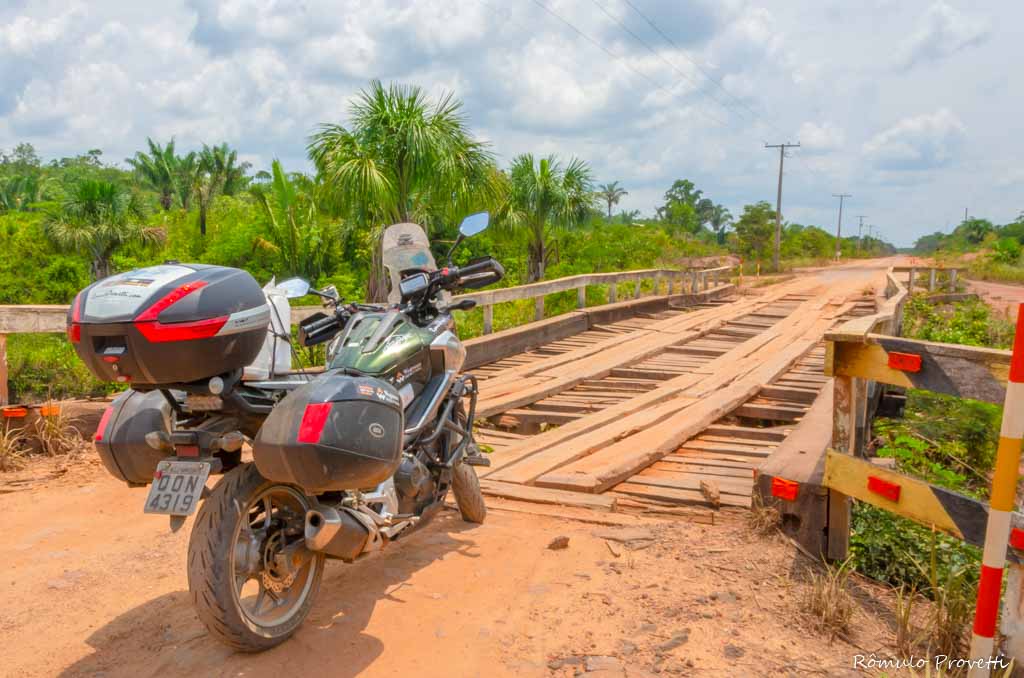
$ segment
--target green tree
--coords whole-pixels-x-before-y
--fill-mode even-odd
[[[7,211],[31,211],[40,203],[50,198],[53,193],[53,182],[48,178],[38,173],[25,175],[17,175],[4,178],[0,177],[0,212]]]
[[[968,244],[975,245],[980,244],[990,232],[992,232],[996,229],[990,221],[983,219],[971,218],[961,223],[954,231],[954,235],[962,237]]]
[[[475,140],[470,133],[459,101],[448,93],[435,102],[430,100],[420,88],[393,84],[386,87],[376,79],[351,104],[349,125],[322,124],[310,140],[308,151],[320,178],[330,193],[330,207],[337,213],[342,214],[366,232],[374,246],[367,292],[370,300],[382,300],[388,293],[380,261],[380,233],[387,224],[412,221],[431,226],[493,200],[497,184],[491,155],[486,144]]]
[[[199,155],[193,151],[183,156],[177,157],[175,161],[175,186],[180,206],[186,211],[191,209],[192,200],[200,171],[200,162]]]
[[[707,221],[717,236],[720,243],[724,242],[724,231],[732,222],[733,218],[729,210],[722,205],[713,205],[709,213]]]
[[[738,240],[740,253],[751,258],[760,258],[767,254],[774,237],[774,210],[768,202],[762,201],[752,205],[744,206],[744,212],[736,223],[734,229]]]
[[[607,220],[610,222],[612,218],[612,209],[614,205],[617,205],[624,196],[628,195],[627,191],[620,187],[618,180],[610,183],[601,185],[598,188],[596,195],[606,203],[607,207]]]
[[[339,229],[319,212],[315,198],[313,182],[301,174],[289,177],[285,174],[279,161],[275,159],[272,164],[272,177],[270,182],[257,184],[250,189],[259,206],[269,237],[257,239],[256,245],[275,254],[280,261],[276,271],[283,277],[298,275],[315,282],[331,268],[339,237]]]
[[[111,272],[110,260],[116,249],[128,241],[155,238],[159,234],[142,226],[143,210],[134,194],[112,183],[96,180],[83,180],[48,217],[45,225],[46,233],[59,247],[88,253],[92,260],[91,273],[94,280],[109,276]]]
[[[696,234],[707,221],[714,203],[703,197],[703,193],[690,180],[676,180],[664,195],[665,203],[657,209],[657,216],[668,228],[669,232],[682,232]]]
[[[248,162],[238,163],[236,151],[229,148],[225,142],[220,145],[211,147],[204,144],[202,151],[198,155],[197,163],[198,167],[192,179],[193,195],[197,204],[200,235],[205,236],[207,228],[207,215],[213,200],[220,194],[233,195],[245,188],[247,181],[246,173],[250,166]]]
[[[145,185],[158,193],[160,205],[165,211],[169,211],[173,205],[173,201],[177,191],[177,183],[178,179],[177,166],[178,159],[174,152],[175,144],[173,137],[165,146],[161,146],[147,137],[149,153],[138,151],[133,158],[127,159],[127,163],[134,169],[137,178]]]
[[[532,154],[523,154],[514,159],[510,168],[507,198],[499,210],[497,221],[500,229],[525,235],[528,253],[527,282],[543,280],[550,255],[549,238],[551,229],[576,227],[585,220],[594,200],[590,167],[581,160],[573,158],[565,168],[554,155],[536,161]]]

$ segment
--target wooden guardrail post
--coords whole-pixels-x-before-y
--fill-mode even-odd
[[[483,334],[490,334],[493,330],[493,304],[488,304],[483,307]]]
[[[0,405],[5,405],[9,404],[8,368],[7,355],[7,334],[0,334]]]
[[[543,320],[544,316],[544,296],[540,295],[535,298],[535,312],[534,316],[536,321]]]
[[[637,275],[635,288],[634,293],[634,298],[640,298],[641,295],[642,277],[638,276]]]
[[[614,282],[612,282],[609,287],[608,296],[608,303],[615,303],[617,300],[617,284]]]
[[[672,296],[674,292],[674,288],[675,274],[670,274],[667,279],[667,295]]]
[[[955,293],[957,289],[957,277],[958,269],[954,268],[950,269],[949,276],[949,291]]]
[[[653,293],[656,297],[659,295],[661,286],[662,274],[659,272],[655,274],[653,281],[654,288]]]
[[[908,286],[906,287],[912,295],[914,287],[915,280],[916,268],[912,267],[909,270]]]
[[[586,307],[586,285],[582,285],[577,288],[577,308],[581,308],[581,309]]]
[[[932,267],[929,273],[929,292],[934,292],[936,288],[936,284],[937,272],[936,268]]]

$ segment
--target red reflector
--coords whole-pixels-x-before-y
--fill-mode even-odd
[[[901,488],[899,484],[893,483],[876,476],[868,476],[867,489],[872,492],[894,502],[899,502]]]
[[[103,441],[109,421],[113,412],[113,407],[107,407],[101,417],[94,437],[94,441]]]
[[[888,366],[893,369],[909,372],[920,372],[922,364],[922,359],[920,355],[895,352],[890,352],[888,355]]]
[[[28,411],[25,407],[15,406],[13,407],[4,407],[2,411],[3,417],[8,418],[23,418],[27,416]]]
[[[120,356],[112,355],[104,356],[101,358],[105,362],[112,364],[117,363],[119,360]]]
[[[175,447],[177,455],[183,457],[199,457],[199,450],[198,446],[190,445],[179,445]]]
[[[795,501],[798,495],[799,487],[799,483],[792,481],[776,477],[772,478],[771,489],[772,496],[788,501]]]
[[[184,284],[159,300],[135,318],[136,322],[156,321],[160,313],[179,301],[191,293],[200,289],[209,283],[201,280]]]
[[[67,338],[73,343],[79,343],[81,338],[81,327],[79,323],[80,319],[81,292],[74,299],[72,309],[71,320],[67,329]]]
[[[315,443],[319,442],[322,431],[326,423],[332,404],[330,403],[314,403],[306,406],[299,428],[297,439],[299,443]]]
[[[1024,531],[1019,528],[1013,528],[1010,533],[1009,542],[1013,549],[1024,550]]]
[[[155,343],[177,341],[184,341],[214,337],[226,323],[228,319],[227,315],[221,317],[191,322],[164,324],[156,321],[136,322],[135,326],[148,341]]]

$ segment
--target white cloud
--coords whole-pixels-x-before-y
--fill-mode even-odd
[[[990,35],[989,23],[985,18],[972,16],[956,9],[942,0],[938,0],[927,9],[920,28],[911,35],[902,48],[901,63],[908,68],[923,62],[940,60],[966,48],[978,45],[985,41]]]
[[[801,125],[798,133],[798,137],[801,144],[801,153],[806,154],[819,154],[840,149],[845,145],[846,138],[844,131],[832,122],[826,121],[820,124],[812,122],[806,122]]]
[[[877,168],[885,170],[924,170],[942,166],[950,162],[965,136],[965,126],[950,110],[944,108],[932,113],[906,118],[875,136],[864,145],[863,150]]]

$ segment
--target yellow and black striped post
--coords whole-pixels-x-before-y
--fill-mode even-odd
[[[1024,303],[1018,307],[1018,317],[1006,392],[1002,422],[993,475],[990,504],[983,553],[971,647],[972,663],[969,676],[975,678],[990,675],[989,661],[994,651],[994,638],[1001,594],[1002,580],[1011,525],[1011,516],[1014,509],[1022,440],[1024,436]]]

